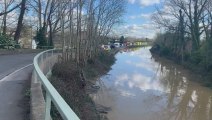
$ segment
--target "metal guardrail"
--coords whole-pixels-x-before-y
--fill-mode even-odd
[[[45,120],[51,120],[50,109],[51,111],[51,103],[53,103],[59,112],[61,116],[64,120],[80,120],[78,117],[69,106],[61,96],[58,92],[49,81],[46,76],[47,73],[52,70],[53,65],[57,62],[58,56],[58,55],[62,53],[58,50],[53,49],[51,50],[47,50],[36,55],[33,62],[34,66],[33,79],[37,82],[41,82],[41,84],[45,90],[46,93],[45,98]]]

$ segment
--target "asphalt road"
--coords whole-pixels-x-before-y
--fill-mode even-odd
[[[0,80],[9,74],[18,69],[27,65],[32,64],[33,59],[36,54],[37,53],[32,53],[34,54],[25,54],[9,55],[0,55]]]
[[[26,103],[30,102],[25,100],[26,90],[30,90],[30,80],[31,74],[33,67],[32,65],[33,59],[36,54],[37,53],[32,53],[34,54],[28,54],[8,55],[0,55],[0,120],[24,120],[28,119],[26,115],[27,115],[27,109],[29,109],[29,108],[28,104],[27,106]]]

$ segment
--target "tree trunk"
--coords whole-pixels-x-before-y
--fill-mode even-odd
[[[2,34],[5,35],[6,35],[6,31],[7,27],[6,22],[7,24],[7,17],[6,19],[7,15],[8,14],[4,14],[3,19],[3,30]],[[7,9],[7,4],[6,0],[4,0],[4,10],[6,13]]]
[[[23,23],[23,18],[25,13],[26,5],[26,0],[22,0],[21,7],[20,15],[19,16],[18,23],[15,34],[14,39],[18,45],[18,41],[20,37],[21,31],[23,25],[22,21]]]
[[[53,37],[52,24],[50,20],[48,18],[49,27],[49,31],[48,44],[50,46],[54,46],[53,43]]]
[[[3,29],[2,34],[5,35],[6,35],[7,27],[6,22],[7,24],[7,19],[6,18],[7,14],[4,14],[3,19]]]
[[[41,16],[42,12],[41,14],[42,11],[41,0],[38,0],[38,12],[39,26],[40,30],[42,26],[42,14]]]
[[[181,59],[182,64],[184,60],[184,48],[185,44],[184,37],[185,34],[184,29],[185,29],[184,22],[184,16],[182,15],[182,11],[181,10],[179,11],[180,15],[180,22],[179,27],[180,27],[179,31],[180,29],[180,35],[179,33],[180,37],[180,45]]]

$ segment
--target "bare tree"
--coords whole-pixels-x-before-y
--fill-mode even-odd
[[[25,13],[26,7],[26,0],[22,0],[21,4],[21,8],[20,13],[18,20],[18,23],[15,34],[14,39],[16,42],[17,44],[20,37],[21,31],[23,24],[23,18]]]
[[[4,0],[2,4],[3,8],[2,6],[3,10],[4,11],[0,13],[0,16],[3,16],[2,24],[3,24],[2,28],[3,28],[2,34],[4,34],[5,35],[7,31],[7,15],[11,12],[13,11],[21,5],[22,4],[15,5],[14,7],[10,7],[14,5],[15,1],[16,0],[11,0],[7,1],[9,0]]]
[[[178,29],[178,24],[175,23],[179,21],[180,21],[180,15],[184,14],[184,27],[185,27],[183,31],[189,36],[191,37],[192,43],[192,47],[193,51],[197,51],[200,47],[200,36],[205,32],[203,28],[204,27],[199,25],[202,23],[202,18],[203,20],[206,16],[202,15],[206,12],[206,8],[209,3],[210,0],[166,0],[165,3],[166,8],[170,8],[167,10],[162,10],[158,9],[157,13],[153,14],[156,16],[153,16],[154,21],[162,27],[168,28],[167,30],[171,31],[169,30],[177,31]],[[178,13],[175,11],[179,11],[180,10],[183,12]]]

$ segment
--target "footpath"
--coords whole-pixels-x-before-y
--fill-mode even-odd
[[[0,120],[29,120],[30,102],[30,91],[31,75],[33,67],[32,65],[33,59],[36,54],[37,53],[32,53],[28,54],[22,54],[4,55],[0,55]]]
[[[14,72],[0,80],[0,119],[3,120],[25,120],[29,119],[29,112],[30,108],[29,103],[29,96],[30,80],[32,68],[32,66],[29,66],[21,70],[17,71]]]

